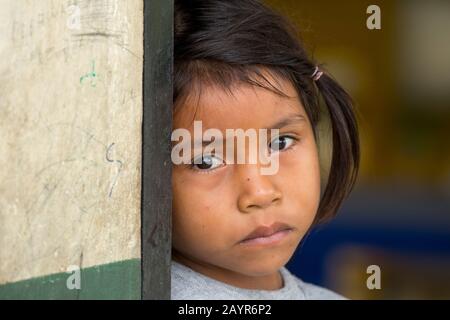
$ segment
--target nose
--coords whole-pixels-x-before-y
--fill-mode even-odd
[[[240,186],[239,190],[238,203],[239,210],[242,212],[247,213],[260,209],[264,209],[281,201],[282,195],[273,182],[273,176],[267,175],[261,175],[259,165],[251,165],[248,164],[244,165],[236,165],[238,173],[237,174]]]

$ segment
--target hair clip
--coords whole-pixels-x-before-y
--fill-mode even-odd
[[[320,78],[323,74],[322,70],[321,72],[318,66],[316,66],[314,71],[312,75],[311,74],[311,79],[312,77],[313,81],[316,81],[320,79]]]

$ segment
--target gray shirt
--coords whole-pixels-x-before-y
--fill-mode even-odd
[[[329,290],[304,282],[295,276],[284,267],[280,269],[284,284],[283,288],[276,290],[254,290],[238,288],[208,277],[193,270],[182,264],[172,261],[171,274],[171,299],[174,300],[339,300],[345,298]]]

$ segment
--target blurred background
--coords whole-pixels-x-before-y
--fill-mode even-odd
[[[360,174],[355,189],[333,222],[316,228],[305,239],[288,265],[289,269],[306,281],[327,287],[353,299],[450,299],[450,20],[450,1],[440,0],[423,1],[419,0],[372,1],[350,0],[343,2],[327,0],[304,1],[290,0],[265,0],[269,5],[290,18],[299,28],[305,45],[317,61],[325,64],[326,69],[349,91],[357,105],[361,135],[362,158]],[[365,23],[371,15],[365,12],[370,5],[378,5],[381,11],[381,30],[369,30]],[[366,269],[371,265],[379,265],[381,273],[381,289],[369,290],[366,282],[370,275]]]

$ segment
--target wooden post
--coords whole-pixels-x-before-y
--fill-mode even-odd
[[[173,91],[172,84],[173,52],[173,0],[144,0],[144,58],[143,81],[143,117],[142,140],[142,185],[141,212],[142,232],[141,236],[142,256],[142,299],[170,299],[171,228],[172,193],[171,186],[171,150],[172,112]]]

